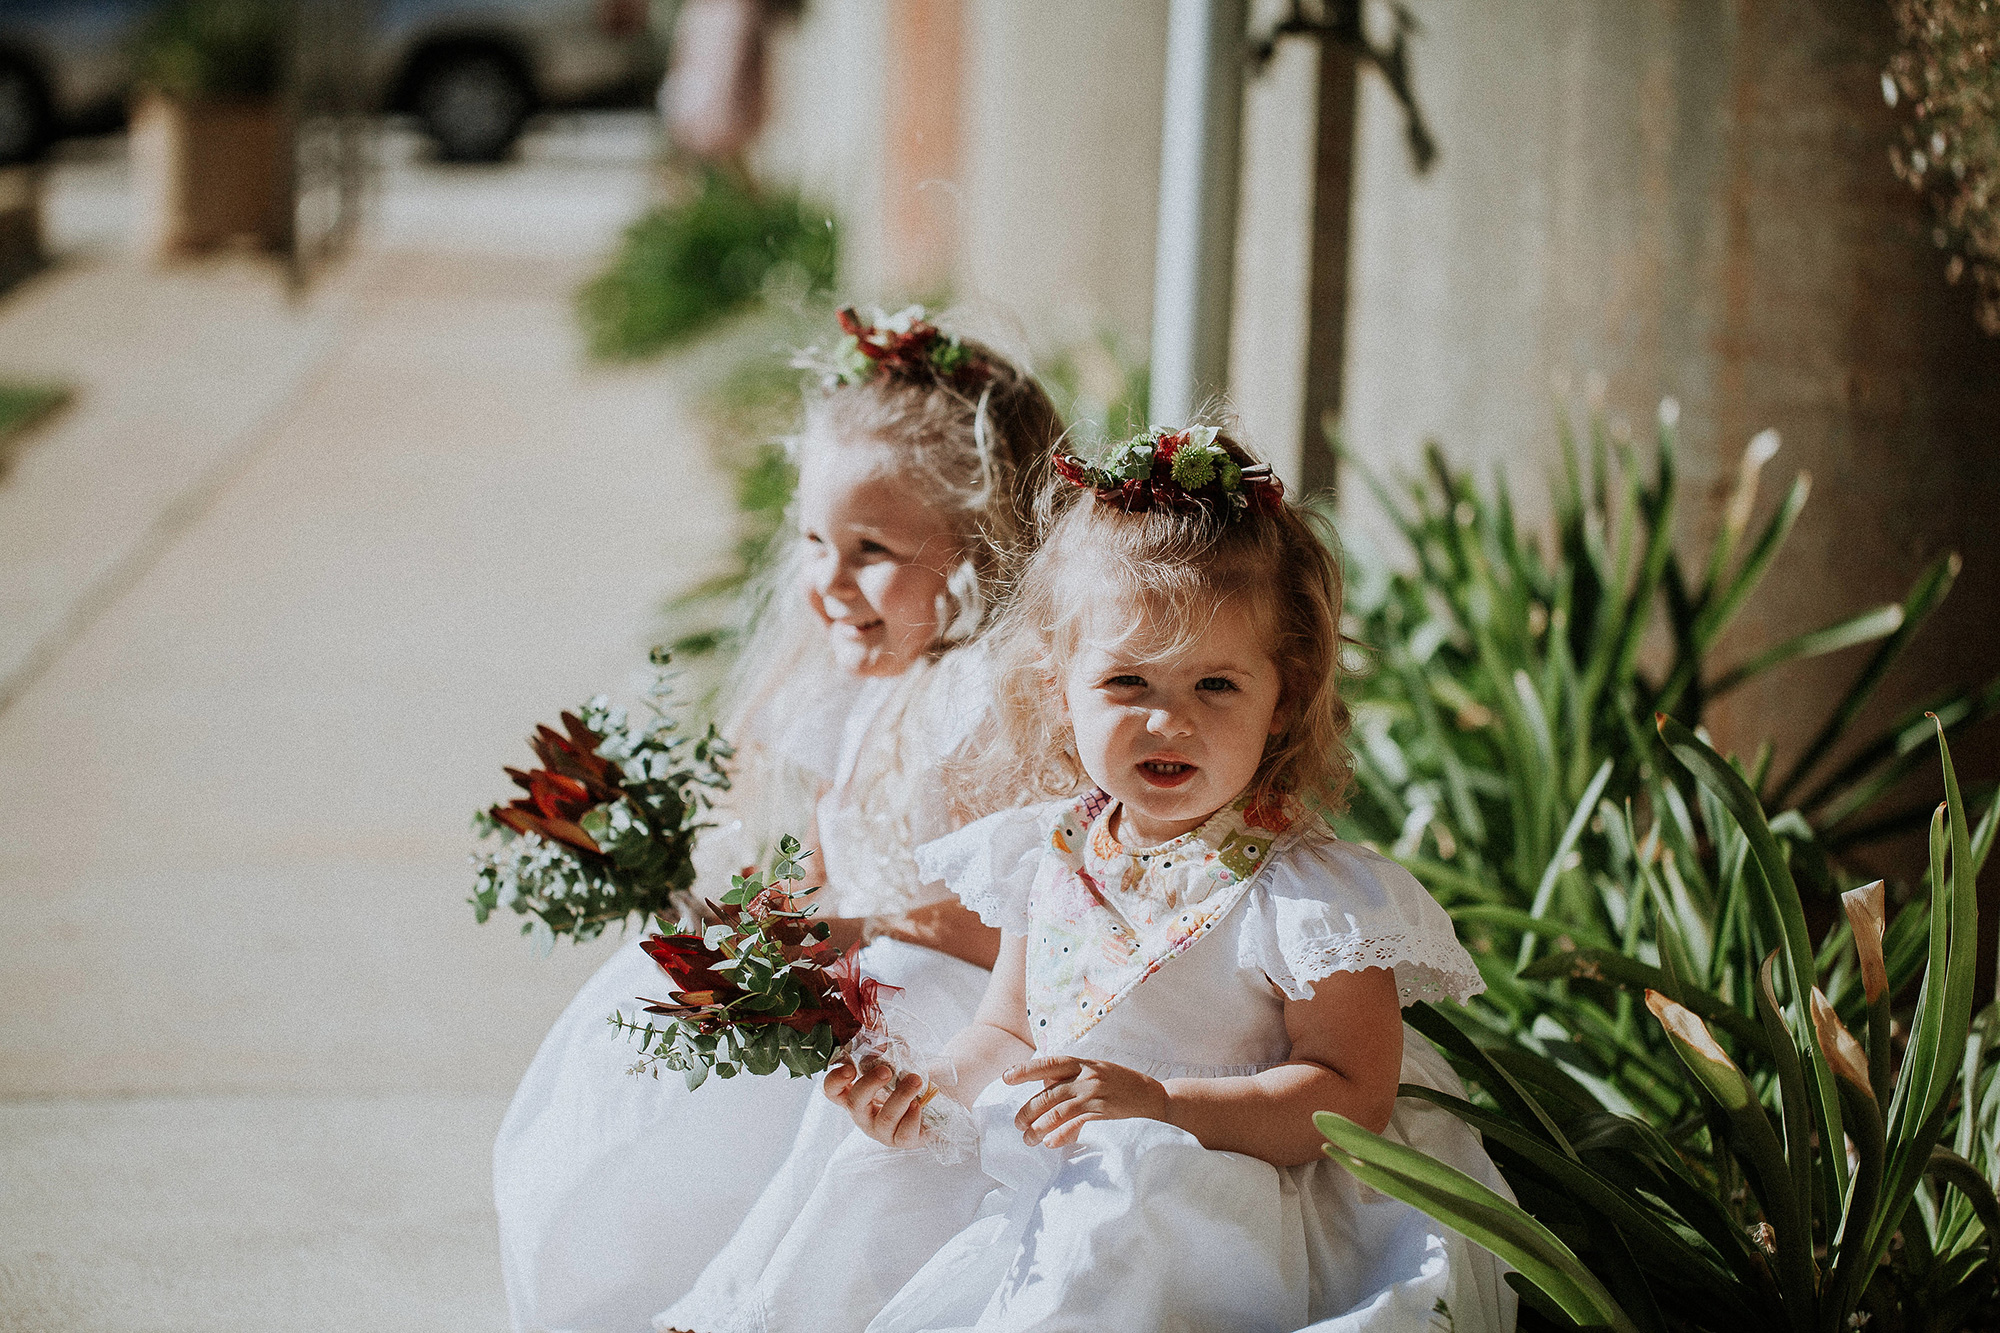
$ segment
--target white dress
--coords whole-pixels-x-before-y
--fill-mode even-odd
[[[656,1079],[628,1074],[637,1050],[605,1021],[615,1009],[632,1014],[636,996],[664,996],[668,979],[634,941],[620,948],[583,987],[552,1028],[516,1093],[494,1146],[494,1187],[509,1308],[516,1333],[645,1333],[655,1313],[687,1291],[772,1179],[810,1144],[826,1142],[821,1160],[851,1125],[843,1114],[833,1126],[813,1081],[782,1076],[711,1078],[691,1094],[671,1071]],[[904,912],[925,900],[912,849],[951,829],[931,771],[981,715],[965,707],[984,682],[983,664],[971,649],[960,649],[898,677],[868,680],[832,709],[798,719],[779,743],[785,757],[829,787],[815,811],[829,884],[816,898],[825,916],[860,916]],[[930,1017],[945,1036],[969,1019],[985,986],[987,971],[927,949],[882,939],[863,951],[866,972],[903,989],[897,1007]],[[704,833],[698,857],[698,890],[712,898],[726,890],[729,874],[758,855],[733,829]],[[880,802],[893,796],[903,805],[899,816],[883,816]]]
[[[1370,1191],[1329,1160],[1283,1169],[1246,1155],[1207,1149],[1185,1131],[1146,1118],[1089,1123],[1069,1148],[1026,1147],[1011,1117],[1039,1087],[993,1083],[974,1104],[982,1139],[979,1163],[939,1168],[919,1150],[888,1150],[856,1133],[840,1147],[736,1322],[672,1325],[709,1333],[864,1330],[873,1333],[1237,1330],[1367,1333],[1449,1327],[1457,1333],[1503,1333],[1514,1325],[1515,1298],[1493,1256],[1408,1206]],[[1444,912],[1401,867],[1359,847],[1257,825],[1236,807],[1141,859],[1110,841],[1102,799],[999,813],[923,849],[918,860],[993,924],[1028,938],[1030,1023],[1041,1050],[1104,1058],[1161,1078],[1256,1074],[1288,1058],[1282,996],[1308,998],[1314,982],[1336,971],[1392,967],[1404,1002],[1473,994],[1481,985]],[[1476,1135],[1448,1113],[1407,1098],[1399,1101],[1386,1133],[1508,1193]],[[1406,1026],[1402,1080],[1461,1094],[1457,1079],[1427,1041]],[[1164,860],[1177,879],[1166,892],[1120,898]],[[1079,869],[1094,887],[1077,911],[1064,901]]]

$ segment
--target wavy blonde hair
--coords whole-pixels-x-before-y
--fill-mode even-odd
[[[1146,655],[1169,660],[1192,646],[1224,604],[1241,598],[1279,671],[1282,731],[1269,743],[1248,791],[1259,801],[1292,794],[1328,815],[1343,807],[1352,782],[1352,760],[1346,741],[1351,720],[1338,683],[1342,579],[1330,528],[1322,517],[1288,503],[1227,518],[1206,507],[1189,512],[1157,507],[1136,514],[1096,500],[1088,489],[1058,479],[1044,489],[1040,508],[1047,524],[1047,538],[1025,563],[1010,601],[992,633],[997,695],[992,742],[951,769],[954,800],[969,813],[1076,794],[1091,785],[1076,752],[1058,685],[1074,652],[1093,637],[1105,604],[1131,609],[1123,641],[1144,632]],[[1217,439],[1241,465],[1256,461],[1239,443],[1220,435]]]
[[[913,499],[951,518],[961,539],[962,564],[950,582],[951,616],[933,655],[941,655],[979,635],[996,617],[1002,593],[1033,546],[1041,517],[1036,503],[1052,473],[1052,457],[1066,427],[1047,393],[1025,368],[985,343],[964,339],[965,347],[991,371],[982,384],[931,375],[878,374],[860,384],[817,385],[806,391],[801,431],[786,442],[795,463],[810,441],[821,447],[881,449],[885,467],[907,482]],[[734,772],[746,812],[761,803],[790,808],[810,799],[768,745],[805,710],[825,707],[819,695],[836,674],[821,628],[795,604],[802,542],[788,518],[774,558],[752,592],[744,663],[724,730],[740,745]],[[912,701],[907,690],[880,723],[893,731]],[[857,773],[865,800],[888,790]],[[889,745],[878,759],[885,764],[901,763],[900,745]]]

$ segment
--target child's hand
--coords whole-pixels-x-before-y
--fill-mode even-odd
[[[1010,1085],[1039,1081],[1046,1085],[1043,1091],[1030,1098],[1014,1118],[1027,1144],[1059,1147],[1075,1142],[1083,1125],[1096,1120],[1144,1117],[1168,1122],[1168,1097],[1164,1084],[1129,1068],[1100,1060],[1040,1056],[1004,1071],[1002,1080]]]
[[[921,1097],[927,1083],[920,1074],[898,1074],[890,1064],[870,1060],[862,1069],[844,1060],[830,1067],[821,1086],[825,1097],[846,1109],[858,1127],[871,1138],[888,1147],[907,1148],[917,1147],[921,1133]]]

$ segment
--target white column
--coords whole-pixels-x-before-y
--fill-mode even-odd
[[[1152,340],[1149,416],[1156,423],[1177,424],[1226,387],[1248,0],[1172,0],[1169,11]]]

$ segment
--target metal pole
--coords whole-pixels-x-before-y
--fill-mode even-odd
[[[1148,415],[1155,424],[1182,424],[1227,381],[1248,0],[1170,0]]]

